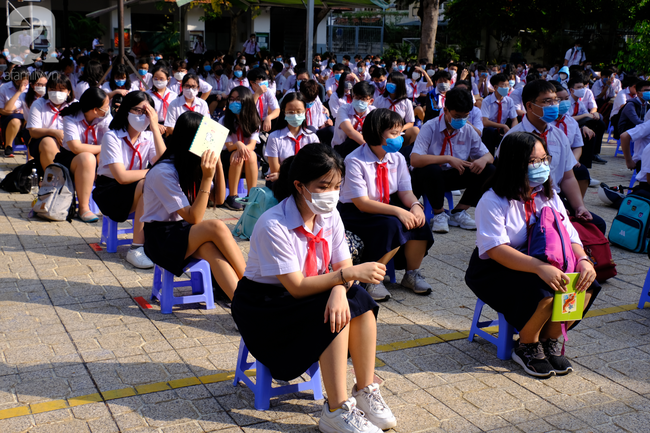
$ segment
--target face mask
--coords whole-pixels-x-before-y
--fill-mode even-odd
[[[298,127],[302,125],[305,119],[306,115],[304,114],[292,114],[294,115],[285,114],[285,119],[290,126],[294,127]]]
[[[370,62],[365,62],[366,67],[367,66],[370,66]]]
[[[426,69],[427,76],[428,74],[431,78],[435,73],[435,71],[431,69],[427,70]]]
[[[237,115],[240,114],[242,107],[241,102],[236,101],[234,102],[229,103],[229,108],[232,113]]]
[[[42,66],[42,62],[36,62],[34,63],[36,67],[40,67]]]
[[[82,73],[84,72],[84,68],[86,67],[82,66],[81,66],[79,70],[81,74]]]
[[[330,69],[334,67],[335,64],[332,62],[331,63],[330,61],[329,66]]]
[[[242,77],[243,73],[241,70],[237,70],[239,71],[234,71],[234,73],[235,77],[240,78]]]
[[[317,75],[320,74],[321,70],[320,72],[320,68],[315,68],[313,73]]]
[[[258,85],[258,86],[262,87],[260,86],[266,86],[268,89],[269,82],[267,81],[261,81],[263,82],[259,82]]]
[[[141,76],[145,76],[148,72],[147,70],[143,69],[139,69],[138,72]]]
[[[386,81],[378,81],[380,82],[375,82],[375,83],[379,89],[383,89],[386,85]]]
[[[315,101],[311,101],[313,102],[306,103],[306,108],[308,109],[312,107],[315,103]]]
[[[571,102],[567,100],[565,101],[560,101],[559,106],[559,116],[561,116],[568,112],[571,106]]]
[[[517,71],[521,72],[523,69],[523,67],[522,66],[518,66],[517,69]]]
[[[516,84],[515,80],[509,80],[509,82],[508,82],[510,87],[512,88]]]
[[[209,72],[211,70],[211,66],[209,65],[204,65],[204,68],[203,66],[204,71]]]
[[[68,95],[66,92],[54,91],[49,91],[48,93],[48,97],[50,101],[56,105],[62,104],[62,103],[66,101]]]
[[[186,74],[187,73],[178,72],[174,74],[174,78],[178,81],[182,81],[182,80]]]
[[[528,173],[529,185],[533,188],[543,184],[548,180],[550,173],[550,166],[544,165],[546,164],[541,164],[540,167],[536,168],[529,164],[528,167]]]
[[[341,76],[340,72],[339,74],[335,74],[334,77],[336,81],[339,81],[341,77]]]
[[[508,92],[509,92],[509,88],[497,87],[497,92],[502,96],[507,96]]]
[[[405,66],[404,65],[400,65],[396,68],[400,71],[404,71],[405,70]]]
[[[395,93],[397,85],[393,83],[387,83],[386,85],[386,89],[390,94]]]
[[[559,112],[559,106],[557,105],[550,105],[545,107],[541,107],[539,108],[543,108],[543,115],[541,116],[536,115],[538,114],[533,113],[546,123],[549,123],[557,119]],[[534,104],[532,104],[538,107],[540,107],[538,105]]]
[[[194,99],[198,94],[198,89],[195,89],[183,88],[183,96],[187,99]]]
[[[480,76],[483,77],[487,77],[488,75],[488,73],[484,72],[480,73]]]
[[[576,47],[578,48],[575,50],[580,51],[582,50],[582,47]]]
[[[149,118],[144,114],[140,115],[136,115],[132,113],[128,113],[128,121],[132,128],[139,132],[143,131],[149,126],[150,122]]]
[[[153,82],[154,86],[158,89],[162,89],[166,87],[167,85],[167,81],[165,80],[153,80]]]
[[[362,113],[366,111],[368,107],[368,102],[359,100],[358,99],[354,99],[352,103],[352,104],[354,108],[357,112]]]
[[[155,59],[157,61],[161,60],[163,58],[159,56],[156,56]]]
[[[281,58],[277,58],[276,61],[278,62],[282,62],[283,59]]]
[[[412,80],[414,81],[418,81],[416,80],[420,79],[420,74],[418,73],[413,73],[412,76]]]
[[[464,127],[467,121],[467,118],[452,118],[450,124],[453,129],[458,130]]]
[[[125,79],[123,80],[115,80],[115,84],[119,87],[121,87],[125,85],[126,84],[126,80]]]
[[[299,89],[300,89],[300,85],[302,81],[303,80],[297,80],[296,83],[296,88]]]
[[[134,41],[137,42],[141,41],[140,40],[140,37],[134,37]]]
[[[311,201],[307,200],[303,194],[303,198],[305,198],[305,202],[311,211],[315,214],[321,215],[331,213],[336,207],[338,203],[339,199],[339,191],[333,191],[322,193],[311,193],[305,186],[305,188],[311,195]]]
[[[35,87],[34,88],[34,92],[39,95],[41,96],[45,95],[46,91],[46,87],[44,86],[37,86]]]
[[[353,87],[353,86],[352,82],[348,81],[346,81],[344,85],[344,89],[347,91],[350,91]]]
[[[584,97],[585,93],[586,92],[584,88],[580,88],[582,89],[574,89],[574,96],[578,98],[580,98]]]
[[[560,81],[565,81],[568,77],[568,75],[564,73],[560,73],[559,75]]]
[[[98,110],[101,114],[97,117],[101,118],[105,118],[108,114],[109,110],[104,111],[99,108],[98,109]]]
[[[446,92],[450,90],[450,84],[448,83],[441,83],[437,84],[436,88],[438,92],[438,93],[442,93]]]
[[[381,69],[382,68],[385,68],[386,65],[384,64],[380,64]]]
[[[382,149],[388,153],[393,153],[397,152],[401,149],[403,142],[403,138],[401,135],[396,138],[387,138],[386,141],[386,145],[382,145]]]
[[[241,61],[240,59],[240,63],[245,65],[246,63],[246,59],[242,59]]]
[[[0,72],[2,72],[6,71],[6,70],[8,66],[5,64],[0,64]]]
[[[650,91],[646,91],[642,93],[642,97],[644,100],[645,101],[650,101]]]

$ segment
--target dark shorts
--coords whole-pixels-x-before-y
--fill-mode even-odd
[[[127,184],[121,184],[114,179],[106,176],[98,176],[95,182],[95,188],[92,195],[93,199],[104,216],[105,215],[117,222],[123,222],[127,220],[133,206],[133,202],[138,182]]]
[[[145,236],[144,251],[148,258],[157,265],[179,277],[181,276],[192,257],[185,259],[189,238],[189,233],[192,225],[184,220],[175,222],[148,222],[144,224],[144,232]]]
[[[62,147],[59,152],[55,157],[54,162],[64,165],[69,171],[71,170],[70,166],[76,154]]]
[[[15,113],[8,115],[4,115],[0,117],[0,127],[3,131],[6,130],[7,126],[10,121],[14,119],[18,119],[23,122],[24,118],[24,117],[22,113]]]

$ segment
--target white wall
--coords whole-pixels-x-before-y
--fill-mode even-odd
[[[251,32],[258,33],[270,33],[271,19],[270,8],[263,8],[261,14],[253,19],[252,22],[253,31]]]
[[[195,7],[187,11],[186,16],[187,31],[205,31],[205,22],[200,20],[200,19],[204,14],[203,8],[199,7]],[[189,37],[189,32],[186,36],[186,38]]]

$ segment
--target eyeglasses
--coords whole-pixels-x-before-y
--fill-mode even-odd
[[[528,164],[533,166],[533,168],[537,168],[541,167],[542,164],[546,166],[550,166],[552,159],[552,155],[546,155],[545,157],[537,159],[531,159]]]
[[[131,109],[130,112],[138,116],[146,113],[146,109],[144,108],[135,107]]]
[[[198,86],[189,86],[185,85],[187,86],[183,86],[183,89],[196,90],[198,89]]]
[[[229,103],[236,102],[241,102],[241,99],[239,98],[229,98],[228,101]]]
[[[534,104],[537,105],[540,107],[545,107],[551,105],[558,105],[560,101],[560,99],[558,98],[548,98],[539,102],[539,104]]]
[[[285,114],[290,115],[303,115],[307,112],[304,110],[298,110],[296,111],[285,111]]]

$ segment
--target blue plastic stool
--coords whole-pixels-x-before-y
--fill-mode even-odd
[[[646,276],[639,302],[637,308],[639,309],[643,309],[645,305],[646,302],[650,302],[650,268],[647,275],[648,276]]]
[[[239,183],[238,184],[238,196],[246,197],[248,193],[248,192],[244,185],[244,179],[240,179]],[[226,197],[230,195],[230,193],[228,181],[226,181]]]
[[[425,217],[428,224],[433,217],[434,217],[434,213],[426,195],[423,195],[423,201]],[[448,212],[454,209],[454,205],[453,194],[449,191],[445,193],[445,197],[447,201],[449,207]]]
[[[498,319],[492,321],[480,322],[480,318],[483,307],[485,303],[479,299],[477,299],[472,323],[468,339],[471,343],[476,335],[480,336],[489,342],[497,346],[497,357],[502,360],[507,360],[511,359],[513,346],[514,346],[513,337],[516,332],[513,326],[509,324],[501,313],[498,313]],[[486,332],[482,328],[490,327],[498,325],[498,337]]]
[[[27,163],[29,159],[28,154],[28,146],[24,144],[16,144],[16,140],[18,139],[17,136],[15,140],[14,140],[12,148],[13,148],[14,152],[19,152],[24,151],[25,153],[26,161]]]
[[[102,216],[102,227],[101,244],[106,244],[106,252],[113,253],[117,252],[117,246],[122,245],[130,244],[134,241],[131,239],[118,239],[118,235],[125,234],[133,234],[133,227],[122,229],[118,229],[118,223],[110,219],[107,215]],[[134,213],[131,213],[128,218],[130,219],[134,219]]]
[[[187,280],[174,282],[174,275],[156,265],[154,272],[154,276],[151,299],[157,298],[160,303],[162,314],[171,314],[174,305],[205,302],[206,309],[215,309],[213,296],[213,292],[210,266],[207,261],[192,259],[184,270],[184,272],[191,272],[191,280]],[[192,295],[177,297],[174,296],[174,288],[192,286]]]
[[[612,137],[613,129],[614,129],[610,119],[607,131],[606,131],[608,134],[608,138],[606,143],[610,143],[609,142]]]
[[[635,185],[636,181],[636,177],[637,173],[636,169],[635,169],[632,174],[631,180],[630,181],[629,188],[631,188]]]
[[[323,399],[319,366],[317,361],[306,372],[311,378],[309,381],[277,387],[272,387],[272,377],[268,368],[258,361],[247,362],[249,352],[242,337],[240,341],[237,364],[233,386],[237,387],[240,381],[244,382],[253,392],[255,396],[255,400],[254,405],[257,410],[267,410],[270,406],[270,398],[280,395],[311,390],[313,391],[315,400]],[[244,373],[253,367],[256,371],[256,379],[255,383]]]

